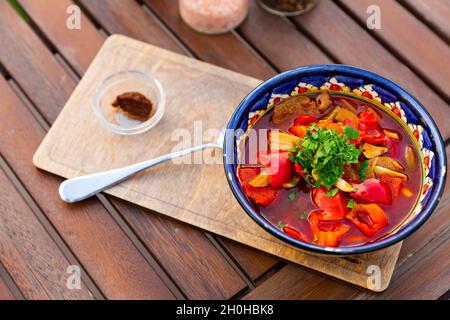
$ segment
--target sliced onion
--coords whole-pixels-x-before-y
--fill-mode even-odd
[[[406,180],[409,178],[405,174],[392,170],[379,166],[375,166],[374,171],[376,174],[381,175],[388,175],[394,177],[398,177],[403,179]]]
[[[366,158],[371,159],[379,156],[387,152],[388,150],[388,148],[379,146],[376,146],[369,143],[364,143],[361,148],[362,152]]]
[[[343,179],[341,178],[339,178],[337,184],[336,182],[336,187],[342,191],[345,192],[353,192],[354,190],[353,186],[349,183]]]
[[[409,169],[412,170],[415,168],[416,160],[415,154],[413,148],[409,146],[407,146],[405,150],[405,156],[407,164]]]
[[[386,129],[385,129],[382,131],[386,134],[385,135],[392,139],[399,141],[401,140],[401,135],[397,132],[392,130]]]
[[[277,131],[270,131],[269,134],[269,150],[276,150],[289,151],[293,148],[297,146],[298,143],[301,139],[297,136]]]

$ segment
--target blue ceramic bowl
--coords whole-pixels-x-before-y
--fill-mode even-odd
[[[263,228],[273,235],[289,244],[306,251],[323,254],[342,255],[362,254],[389,246],[404,239],[420,227],[430,216],[438,204],[444,189],[446,174],[446,154],[442,138],[436,125],[428,112],[412,95],[391,81],[374,73],[353,67],[341,65],[313,65],[290,70],[277,75],[264,82],[252,91],[238,106],[228,124],[224,142],[224,165],[227,178],[230,186],[239,203],[250,217]],[[332,248],[320,246],[300,241],[288,236],[262,216],[244,194],[237,177],[238,155],[245,133],[239,136],[230,133],[240,129],[242,133],[247,130],[252,119],[263,113],[275,103],[290,96],[302,93],[314,92],[328,89],[332,95],[343,95],[352,96],[366,101],[376,107],[394,115],[397,119],[416,141],[423,168],[422,190],[415,208],[401,225],[389,234],[375,242],[353,247]]]

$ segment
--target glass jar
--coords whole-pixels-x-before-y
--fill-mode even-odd
[[[218,34],[225,33],[237,27],[245,18],[248,12],[248,4],[247,0],[179,0],[179,9],[181,17],[185,23],[198,32],[209,34]]]
[[[285,16],[290,16],[299,15],[309,11],[315,6],[318,0],[259,0],[260,5],[267,11],[273,14]]]

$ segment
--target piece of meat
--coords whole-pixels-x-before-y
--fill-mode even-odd
[[[354,165],[346,165],[344,168],[344,177],[352,182],[358,182],[361,180],[359,172],[359,167],[357,167]]]
[[[299,96],[290,97],[282,101],[275,106],[272,118],[272,122],[275,124],[279,124],[296,114],[300,113],[304,110],[306,106],[313,101],[308,97],[303,95],[297,95]]]
[[[328,107],[332,104],[332,100],[330,96],[326,90],[318,96],[313,100],[308,97],[304,95],[299,95],[292,97],[290,97],[280,102],[274,107],[274,111],[272,117],[272,122],[275,124],[279,124],[297,114],[303,114],[315,116],[318,116],[324,113]]]
[[[323,91],[322,93],[315,98],[315,102],[317,103],[318,109],[321,113],[325,112],[332,104],[332,99],[328,91]]]

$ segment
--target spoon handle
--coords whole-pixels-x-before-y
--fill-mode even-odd
[[[69,203],[77,202],[86,199],[123,181],[137,173],[160,163],[198,151],[209,148],[222,148],[217,144],[213,143],[209,143],[185,149],[164,155],[125,167],[97,173],[78,177],[66,180],[59,186],[59,193],[62,200]]]

